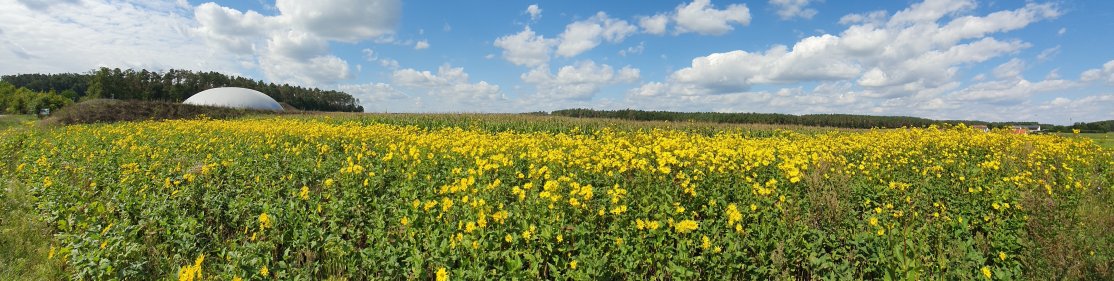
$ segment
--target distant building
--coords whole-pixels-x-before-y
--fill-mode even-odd
[[[1024,134],[1041,132],[1042,130],[1040,125],[1015,125],[1011,126],[1011,131],[1017,134]]]
[[[972,129],[984,132],[989,132],[989,129],[987,125],[973,125],[969,128],[973,128]]]

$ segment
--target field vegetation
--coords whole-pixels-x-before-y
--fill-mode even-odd
[[[629,121],[505,115],[353,115],[256,117],[232,120],[196,119],[30,128],[22,126],[0,130],[1,177],[9,185],[2,197],[25,202],[26,215],[38,219],[47,244],[20,252],[48,265],[39,275],[62,273],[74,279],[146,279],[159,278],[240,280],[303,279],[778,279],[1114,279],[1114,216],[1111,212],[1114,154],[1087,138],[976,132],[963,126],[880,130],[844,130],[669,122],[648,124]]]

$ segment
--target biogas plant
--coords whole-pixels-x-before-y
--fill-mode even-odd
[[[202,91],[190,97],[183,102],[185,104],[215,106],[223,107],[283,112],[284,110],[278,102],[264,93],[251,89],[235,87],[221,87]]]

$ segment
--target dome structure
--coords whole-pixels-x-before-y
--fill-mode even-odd
[[[187,104],[213,106],[260,110],[265,110],[283,112],[282,106],[276,101],[262,92],[250,89],[235,87],[222,87],[202,91],[190,97],[182,103]]]

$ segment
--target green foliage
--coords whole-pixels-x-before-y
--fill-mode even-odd
[[[72,103],[69,99],[52,91],[43,93],[41,92],[35,92],[26,88],[17,88],[13,85],[4,82],[0,82],[0,113],[9,114],[39,114],[43,109],[56,110]]]

